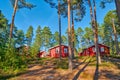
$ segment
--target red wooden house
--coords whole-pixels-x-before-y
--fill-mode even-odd
[[[53,57],[58,58],[60,56],[59,51],[60,46],[59,45],[54,47],[53,47],[49,49],[49,53],[50,57]],[[67,57],[68,55],[68,46],[64,45],[61,45],[61,56],[63,57]]]
[[[83,52],[79,53],[79,56],[95,56],[96,54],[95,45],[94,45],[92,46],[91,46],[83,50]],[[109,55],[110,53],[109,47],[105,45],[101,44],[98,44],[99,51],[101,56],[104,55]]]
[[[38,54],[39,59],[41,57],[45,57],[47,55],[45,51],[40,51]]]

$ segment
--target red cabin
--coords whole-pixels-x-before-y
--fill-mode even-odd
[[[54,47],[53,47],[49,49],[50,57],[54,57],[57,58],[60,56],[59,51],[60,46],[59,45]],[[68,55],[68,46],[62,45],[61,46],[61,56],[63,57],[67,57]]]
[[[38,57],[45,57],[46,56],[46,52],[45,51],[41,51],[38,53]]]
[[[96,54],[95,45],[94,45],[92,46],[91,46],[83,50],[83,52],[79,53],[79,56],[95,56]],[[101,44],[98,44],[98,46],[100,53],[101,57],[103,55],[109,55],[110,53],[109,47],[105,45]]]

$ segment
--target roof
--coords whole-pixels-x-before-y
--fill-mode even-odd
[[[21,45],[23,46],[16,47],[16,49],[19,49],[25,47],[30,47],[26,45]]]
[[[57,45],[48,49],[50,50],[54,48],[59,47],[59,45]],[[61,44],[61,46],[64,46],[69,47],[67,45]]]
[[[103,44],[97,44],[105,47],[108,47],[109,49],[109,47]],[[93,47],[95,47],[95,45],[91,45],[93,46],[89,46],[88,48]],[[86,47],[85,49],[87,49]]]
[[[81,53],[88,49],[89,48],[94,47],[95,47],[95,45],[91,45],[93,46],[89,46],[88,48],[86,48],[85,47]],[[97,45],[101,45],[105,47],[109,48],[109,47],[103,44],[99,44]]]
[[[40,53],[45,52],[47,51],[39,51]]]

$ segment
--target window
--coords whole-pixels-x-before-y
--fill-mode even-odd
[[[95,47],[92,48],[93,52],[97,52],[96,51]]]
[[[87,54],[89,54],[89,50],[87,50]]]
[[[68,49],[66,48],[64,48],[64,53],[68,53]]]
[[[56,48],[55,52],[58,53],[59,53],[59,48]]]
[[[101,47],[101,52],[104,52],[104,47]]]

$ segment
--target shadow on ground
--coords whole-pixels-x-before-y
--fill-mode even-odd
[[[103,70],[99,73],[103,73],[101,74],[110,80],[120,80],[120,73],[118,74],[116,74],[112,71]]]
[[[84,63],[86,63],[84,62],[88,59],[86,57],[86,60],[85,58],[83,62],[78,62],[80,63],[72,62],[75,63],[73,69],[79,68],[77,67],[81,65]]]
[[[65,80],[71,79],[70,78],[70,77],[71,74],[66,71],[68,70],[63,70],[63,71],[59,72],[57,72],[57,70],[53,67],[56,65],[53,64],[48,66],[48,65],[40,67],[37,63],[36,65],[33,66],[30,66],[30,69],[30,70],[23,72],[25,73],[20,73],[16,75],[11,75],[3,77],[0,78],[4,80],[5,79],[10,79],[14,77],[17,77],[14,79],[19,79],[17,80],[21,79],[30,80],[35,79],[38,80],[36,79],[47,80],[62,80],[60,79]],[[85,69],[89,64],[89,63],[94,61],[91,61],[91,58],[88,63],[88,60],[86,63],[87,58],[82,61],[84,62],[74,62],[77,63],[76,67],[75,65],[73,69],[76,69],[78,71],[77,74],[75,74],[74,78],[72,74],[72,76],[71,76],[73,79],[71,80],[77,80],[80,75]],[[79,69],[77,68],[81,65],[83,65],[83,67]],[[37,65],[39,67],[32,69],[31,68],[32,68],[36,66]],[[61,72],[62,72],[62,76],[61,73]]]
[[[89,61],[89,62],[85,64],[83,68],[79,70],[77,74],[76,74],[72,80],[77,80],[80,75],[88,65],[91,61]],[[83,60],[83,62],[84,62],[84,61]]]
[[[112,63],[118,67],[119,70],[120,68],[120,59],[111,57],[103,57],[102,59],[105,61],[111,62]]]
[[[95,73],[93,79],[94,80],[98,80],[99,76],[99,65],[97,63]]]
[[[17,74],[11,75],[0,76],[0,80],[4,80],[14,77],[27,73],[27,71],[23,72]]]

